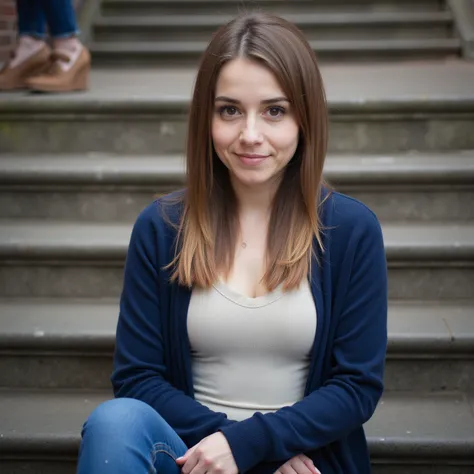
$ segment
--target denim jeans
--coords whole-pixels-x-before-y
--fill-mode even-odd
[[[79,33],[76,21],[75,11],[73,5],[72,0],[17,0],[18,25],[19,35],[26,35],[44,39],[46,35],[46,26],[48,26],[50,36],[54,38],[59,38],[73,36]]]
[[[95,409],[84,424],[77,468],[77,474],[97,474],[101,473],[122,474],[179,474],[181,469],[174,460],[185,454],[188,448],[175,432],[155,410],[143,402],[127,398],[120,398],[104,402]]]

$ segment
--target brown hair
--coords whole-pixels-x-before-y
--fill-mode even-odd
[[[216,32],[202,57],[195,84],[189,119],[187,145],[187,186],[182,198],[184,207],[178,229],[175,258],[168,267],[173,267],[171,280],[187,286],[209,287],[221,272],[226,276],[231,269],[239,227],[237,212],[237,200],[230,183],[229,173],[215,153],[212,141],[211,128],[217,79],[223,65],[235,58],[241,57],[259,62],[273,73],[290,102],[300,129],[299,142],[295,154],[286,167],[279,187],[274,198],[269,226],[266,261],[267,265],[263,281],[269,292],[282,283],[284,289],[296,288],[311,269],[311,257],[315,254],[312,241],[316,237],[319,248],[323,252],[319,211],[321,194],[323,165],[327,149],[328,117],[324,88],[314,52],[298,28],[288,21],[272,15],[258,12],[239,16]]]

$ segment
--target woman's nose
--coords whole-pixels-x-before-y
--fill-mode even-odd
[[[262,139],[262,135],[259,131],[255,126],[251,127],[246,126],[241,132],[239,138],[242,143],[251,143],[260,142]]]
[[[241,142],[249,144],[262,141],[262,135],[257,125],[257,120],[253,118],[249,118],[246,122],[244,127],[241,132],[239,138]]]

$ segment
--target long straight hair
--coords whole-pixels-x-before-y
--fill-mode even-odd
[[[292,105],[299,128],[299,141],[294,155],[284,170],[281,182],[273,200],[267,239],[266,270],[262,282],[270,292],[282,283],[284,291],[294,288],[310,273],[312,257],[316,255],[313,243],[315,238],[320,251],[324,252],[321,235],[320,209],[323,167],[327,149],[328,133],[328,113],[323,83],[314,52],[298,28],[282,18],[259,12],[239,16],[216,32],[202,57],[195,84],[190,111],[187,141],[187,184],[181,198],[183,210],[179,224],[174,260],[167,267],[173,269],[170,280],[186,286],[210,287],[220,275],[227,276],[232,268],[236,242],[239,234],[238,203],[230,181],[229,172],[218,157],[213,146],[211,128],[217,79],[222,66],[235,58],[244,58],[258,62],[272,72]]]

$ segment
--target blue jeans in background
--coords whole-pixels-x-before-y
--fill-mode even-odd
[[[181,474],[181,467],[176,464],[175,460],[185,454],[188,448],[175,432],[155,410],[143,402],[134,399],[120,398],[101,403],[92,413],[84,425],[77,469],[77,474],[150,474]]]
[[[48,26],[49,34],[52,38],[58,39],[78,35],[75,11],[71,0],[17,0],[18,25],[19,35],[23,35],[32,36],[41,39],[45,38],[47,33],[46,26]]]

